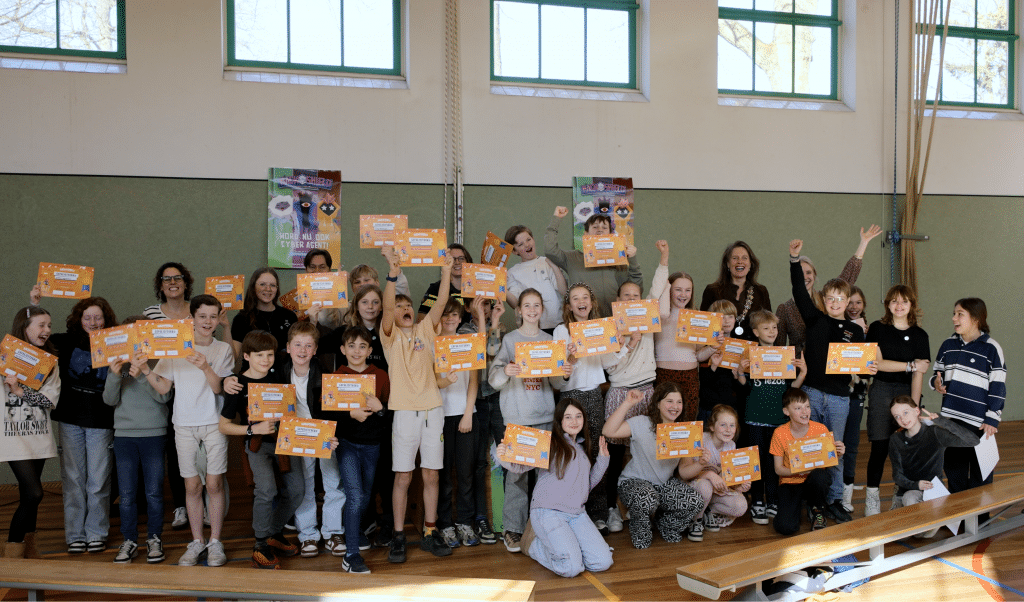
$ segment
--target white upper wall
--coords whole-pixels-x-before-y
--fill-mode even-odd
[[[225,81],[223,4],[209,0],[133,0],[127,3],[127,75],[107,75],[0,69],[0,172],[263,179],[269,166],[340,168],[346,181],[436,183],[443,177],[443,0],[405,0],[403,32],[408,89],[371,89]],[[629,175],[640,188],[670,188],[888,193],[892,185],[893,1],[859,0],[844,11],[844,21],[854,25],[852,73],[843,74],[856,91],[855,111],[810,111],[718,106],[716,86],[716,3],[693,0],[650,0],[649,103],[548,99],[492,95],[489,83],[489,1],[464,0],[460,4],[465,180],[471,184],[568,186],[572,175]],[[1024,166],[1024,121],[939,119],[926,188],[930,194],[1022,195]],[[902,146],[905,135],[901,125],[896,136]]]

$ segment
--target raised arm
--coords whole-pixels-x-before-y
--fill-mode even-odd
[[[602,433],[605,437],[615,439],[623,439],[631,436],[631,429],[625,418],[627,413],[634,407],[643,400],[643,394],[636,389],[632,389],[627,392],[626,398],[622,403],[605,422]]]
[[[568,270],[568,264],[565,252],[561,250],[558,241],[558,229],[562,218],[569,214],[568,208],[561,206],[556,207],[552,217],[545,231],[545,254],[548,259],[552,261],[555,265],[564,270]]]
[[[668,282],[668,273],[669,247],[667,241],[663,240],[658,240],[655,245],[660,254],[660,261],[654,275],[648,297],[659,301],[659,312],[662,318],[668,317],[671,312],[671,305]]]
[[[381,248],[381,253],[387,261],[389,266],[388,278],[383,293],[381,322],[380,331],[384,336],[391,336],[394,324],[396,288],[395,284],[401,270],[399,266],[399,258],[393,246],[386,245]]]
[[[789,242],[789,255],[791,283],[793,298],[799,312],[805,323],[821,314],[813,302],[804,282],[804,278],[800,258],[803,244],[802,240],[796,239]]]
[[[448,301],[450,294],[451,271],[453,264],[453,259],[450,255],[446,255],[445,262],[442,266],[441,271],[441,277],[437,299],[425,317],[430,320],[431,327],[437,327],[440,323],[444,308]]]

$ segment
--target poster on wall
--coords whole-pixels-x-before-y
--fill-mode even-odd
[[[312,249],[326,249],[331,255],[335,265],[340,265],[341,245],[340,213],[341,193],[341,172],[310,169],[270,168],[268,175],[268,265],[277,268],[304,269],[303,261],[306,254]]]
[[[629,245],[634,245],[634,203],[632,178],[594,177],[573,177],[573,234],[574,248],[583,251],[582,238],[585,222],[594,215],[607,215],[611,221],[611,234],[623,235]]]

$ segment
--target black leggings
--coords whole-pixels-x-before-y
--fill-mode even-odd
[[[43,497],[43,492],[41,478],[46,459],[13,460],[8,463],[18,482],[20,499],[19,504],[13,515],[9,529],[8,542],[17,543],[23,542],[27,533],[36,531],[38,509]]]
[[[889,439],[883,440],[871,441],[871,450],[868,463],[867,478],[867,486],[877,488],[880,484],[884,472],[885,464],[889,454]]]

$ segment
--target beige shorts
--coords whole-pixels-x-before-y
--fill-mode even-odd
[[[414,470],[417,450],[420,454],[420,468],[441,470],[443,466],[443,436],[444,412],[443,405],[426,411],[396,410],[394,414],[392,435],[393,457],[393,472],[410,472]]]
[[[227,437],[220,432],[217,424],[193,427],[174,425],[175,441],[180,473],[182,478],[198,477],[200,473],[200,469],[197,463],[200,445],[205,449],[206,463],[205,474],[217,475],[227,473]]]

